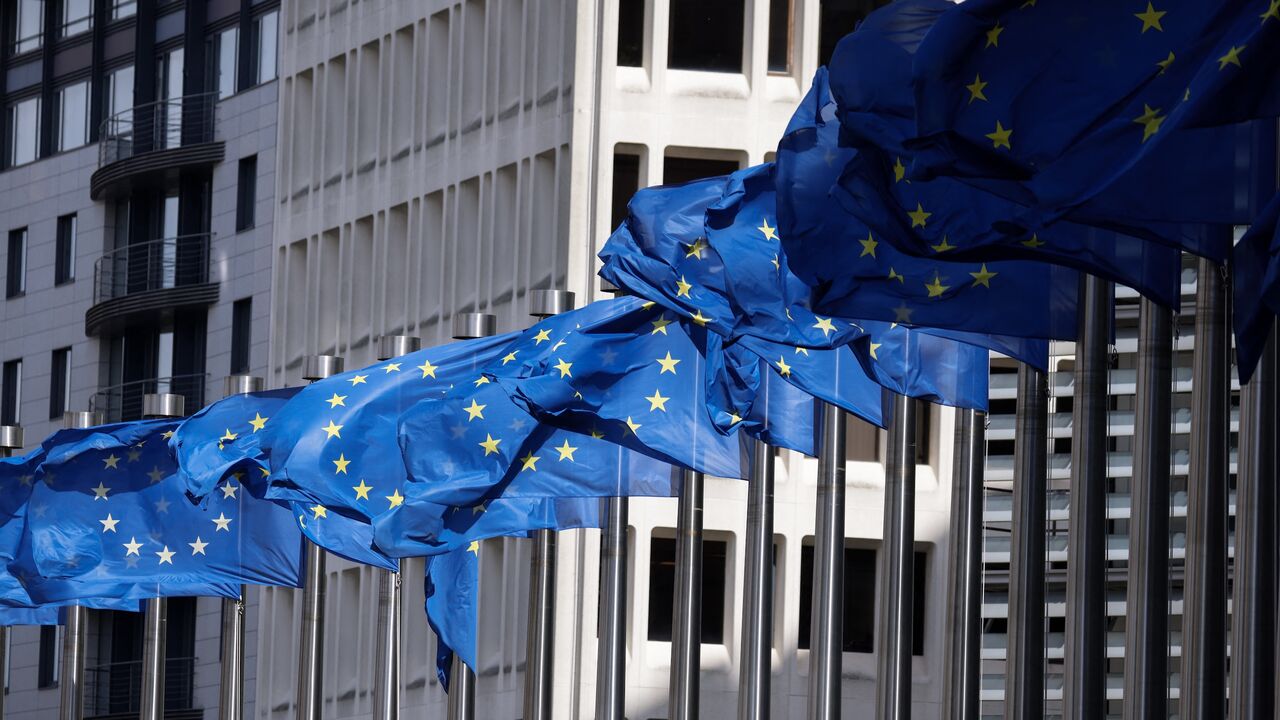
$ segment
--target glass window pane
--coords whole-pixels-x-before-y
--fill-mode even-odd
[[[238,66],[238,28],[233,27],[218,34],[216,42],[217,46],[216,55],[216,70],[217,74],[216,83],[219,99],[223,99],[235,94],[237,88]]]
[[[107,106],[106,113],[107,117],[114,117],[132,109],[134,94],[134,67],[130,65],[112,71],[108,76]]]
[[[785,73],[790,70],[792,0],[770,0],[769,7],[768,46],[767,66],[769,72]]]
[[[256,60],[257,64],[257,73],[256,82],[260,84],[273,80],[277,77],[277,54],[278,10],[264,15],[258,19],[256,24],[257,52]]]
[[[620,0],[618,19],[617,64],[621,66],[639,67],[643,65],[643,49],[645,33],[645,0]]]
[[[0,424],[7,425],[20,425],[21,389],[21,375],[22,363],[20,359],[16,359],[4,362],[0,375]]]
[[[670,8],[668,67],[679,69],[741,73],[744,65],[745,0],[672,0]]]
[[[24,228],[9,231],[6,260],[6,297],[15,297],[25,293],[27,230]]]
[[[112,19],[119,19],[132,16],[136,13],[136,0],[114,0],[112,7]]]
[[[67,37],[88,31],[92,26],[92,0],[63,0],[62,9],[60,37]]]
[[[15,9],[14,28],[11,34],[13,53],[19,54],[39,49],[42,45],[44,6],[44,0],[17,0]]]
[[[57,226],[55,264],[55,284],[58,285],[70,282],[75,279],[75,267],[77,224],[77,214],[71,214],[58,217]]]
[[[88,142],[88,80],[61,88],[58,97],[58,150],[62,151],[82,146]]]
[[[16,103],[10,107],[10,150],[9,165],[14,166],[34,161],[38,155],[40,98],[32,98]]]

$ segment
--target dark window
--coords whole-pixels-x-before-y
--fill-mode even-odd
[[[253,34],[256,45],[255,50],[251,57],[253,65],[253,73],[256,83],[260,84],[274,80],[277,76],[277,40],[279,11],[272,11],[261,16],[255,21]]]
[[[250,357],[252,317],[252,298],[246,298],[237,301],[233,304],[232,315],[232,331],[230,373],[235,374],[246,373],[250,371]]]
[[[9,28],[7,40],[11,54],[21,54],[38,49],[42,46],[44,27],[44,0],[11,0],[4,5],[9,8],[8,17]]]
[[[876,596],[876,550],[863,548],[846,548],[844,573],[843,652],[874,653],[875,602]],[[801,548],[801,566],[798,649],[810,649],[810,643],[812,592],[814,580],[814,547],[807,544]]]
[[[11,298],[21,295],[25,292],[26,268],[26,248],[27,232],[26,228],[9,231],[6,261],[6,297]]]
[[[112,0],[111,20],[120,19],[132,16],[136,13],[137,0]]]
[[[613,175],[611,228],[616,228],[627,218],[629,201],[639,188],[640,156],[628,153],[615,152],[613,160]]]
[[[769,72],[786,73],[790,71],[791,59],[792,13],[792,0],[770,0],[769,5],[768,44],[767,68]]]
[[[218,99],[225,99],[235,94],[238,90],[239,66],[239,29],[237,25],[214,35],[209,42],[212,50],[209,54],[210,71],[209,86],[217,92]]]
[[[929,463],[932,405],[927,400],[918,400],[915,414],[916,422],[915,434],[916,446],[916,460],[920,465]]]
[[[91,0],[62,0],[60,32],[60,37],[67,37],[91,30],[93,17]]]
[[[927,569],[928,555],[924,552],[916,552],[914,556],[913,577],[913,620],[912,655],[923,656],[924,652],[925,624],[925,601],[927,582]]]
[[[21,378],[22,362],[19,358],[4,363],[0,372],[0,425],[18,425],[20,421],[19,412],[21,404]]]
[[[651,543],[648,624],[648,639],[654,641],[668,641],[672,639],[675,583],[676,539],[654,537]],[[703,565],[701,632],[701,642],[709,644],[724,644],[727,555],[728,545],[725,541],[703,540]]]
[[[670,156],[665,156],[664,161],[663,184],[669,185],[683,183],[699,179],[727,175],[740,169],[740,163],[735,160],[724,160],[689,158]]]
[[[858,23],[875,9],[887,4],[889,0],[822,0],[820,4],[819,21],[819,65],[828,65],[836,46],[843,37],[854,31]]]
[[[77,214],[61,215],[57,220],[56,250],[55,265],[55,285],[59,285],[73,281],[75,277],[75,263],[77,247]]]
[[[47,625],[40,627],[39,634],[38,665],[38,689],[57,687],[61,651],[59,635],[59,626]]]
[[[53,351],[51,367],[49,419],[60,419],[68,409],[68,396],[70,387],[71,365],[71,357],[72,349],[68,347]]]
[[[251,228],[255,225],[255,216],[257,161],[256,155],[240,159],[238,167],[237,205],[236,214],[236,231],[239,232]]]
[[[745,11],[745,0],[672,0],[670,6],[668,67],[679,69],[743,73],[743,51]]]
[[[89,132],[89,107],[88,103],[89,81],[70,84],[60,89],[55,96],[57,126],[55,131],[56,151],[65,151],[83,146],[88,142]]]
[[[9,126],[7,160],[9,167],[31,163],[39,157],[41,102],[40,97],[33,97],[13,103],[9,106],[8,113]]]
[[[624,66],[639,67],[643,65],[643,50],[645,31],[645,0],[619,0],[617,65]]]

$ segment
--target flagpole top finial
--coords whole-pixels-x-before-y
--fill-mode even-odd
[[[224,397],[260,392],[265,389],[265,382],[262,377],[245,374],[234,374],[226,376],[224,380]]]
[[[0,425],[0,450],[15,450],[20,449],[24,446],[23,437],[23,430],[21,426],[15,425]]]
[[[453,319],[452,337],[457,340],[472,339],[492,336],[496,334],[496,316],[488,313],[467,312],[455,315]]]
[[[148,393],[143,395],[143,416],[149,418],[179,418],[185,416],[185,396],[169,393]]]
[[[546,317],[560,314],[575,309],[575,294],[569,291],[556,289],[536,289],[530,292],[530,315],[536,317]]]
[[[64,413],[63,419],[65,428],[76,429],[81,429],[103,424],[105,423],[105,419],[102,413],[97,411],[68,411]]]
[[[421,347],[421,340],[418,336],[400,335],[385,335],[380,337],[379,342],[378,361],[384,361],[418,351]]]
[[[340,373],[344,371],[344,362],[342,357],[331,355],[309,355],[304,358],[303,380],[314,381],[321,380]]]

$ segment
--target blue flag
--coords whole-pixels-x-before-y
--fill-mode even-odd
[[[1254,224],[1235,247],[1233,289],[1233,306],[1238,374],[1242,383],[1248,381],[1261,356],[1277,315],[1280,311],[1280,195],[1277,195]]]
[[[30,625],[34,626],[45,625],[59,625],[64,623],[64,615],[61,608],[56,606],[43,606],[34,608],[16,607],[0,607],[0,626],[9,626]]]
[[[58,431],[43,442],[45,457],[38,469],[29,504],[26,532],[12,567],[36,602],[63,602],[89,597],[135,600],[152,597],[203,595],[239,597],[241,584],[300,586],[302,538],[289,511],[253,496],[236,484],[225,481],[204,508],[190,504],[166,442],[178,425],[178,420],[155,420]]]

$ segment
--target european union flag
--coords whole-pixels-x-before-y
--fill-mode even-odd
[[[64,624],[64,615],[62,607],[52,606],[42,606],[33,608],[21,607],[0,607],[0,626],[14,626],[27,625],[31,626],[50,625],[59,625]]]
[[[184,595],[214,595],[238,598],[240,584],[300,586],[302,538],[289,511],[251,496],[237,482],[225,481],[203,509],[190,503],[166,443],[180,421],[154,420],[56,432],[42,443],[46,457],[38,469],[29,503],[27,529],[12,568],[36,602],[65,602],[90,597],[136,600],[144,598]]]
[[[1249,379],[1261,356],[1277,315],[1280,311],[1280,195],[1277,195],[1236,246],[1234,251],[1233,306],[1238,372],[1242,384]]]

